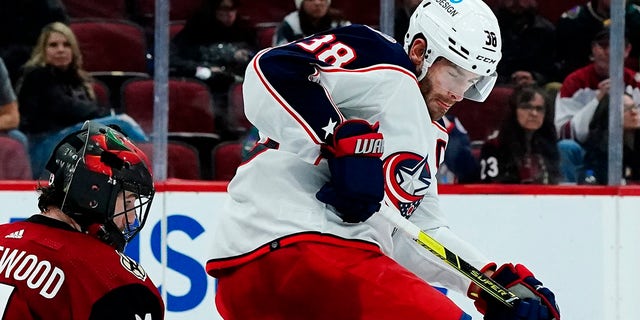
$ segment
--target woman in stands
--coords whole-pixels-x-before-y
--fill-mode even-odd
[[[499,131],[491,135],[482,147],[480,159],[481,170],[480,177],[482,182],[522,184],[557,184],[561,177],[559,169],[559,154],[556,144],[556,131],[554,126],[550,100],[543,88],[531,86],[526,86],[515,90],[509,100],[509,112],[501,126]]]
[[[134,141],[139,142],[148,140],[146,135],[135,121],[126,115],[110,115],[110,110],[97,105],[90,75],[82,69],[82,58],[76,38],[69,26],[59,22],[54,22],[43,28],[30,58],[24,66],[23,75],[18,84],[18,98],[20,114],[20,130],[26,134],[29,140],[29,152],[34,178],[39,179],[52,150],[62,138],[73,131],[80,129],[84,121],[93,119],[105,124],[117,125]]]

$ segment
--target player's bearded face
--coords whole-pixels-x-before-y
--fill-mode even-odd
[[[462,100],[466,91],[479,79],[478,75],[458,67],[444,58],[441,58],[436,60],[428,70],[427,74],[423,80],[421,80],[419,84],[421,92],[426,103],[432,120],[439,120],[457,102]]]

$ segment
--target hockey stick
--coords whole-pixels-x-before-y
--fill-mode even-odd
[[[460,272],[488,293],[507,306],[514,307],[514,303],[520,298],[489,277],[449,250],[414,224],[404,217],[392,206],[388,206],[385,210],[377,212],[391,223],[411,237],[420,245]]]

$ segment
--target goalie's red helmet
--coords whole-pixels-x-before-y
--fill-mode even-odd
[[[50,183],[63,200],[60,206],[61,210],[79,224],[83,230],[95,233],[102,240],[121,250],[144,226],[155,193],[152,176],[148,168],[148,160],[145,154],[116,129],[91,121],[86,121],[81,130],[67,136],[57,146],[45,168],[51,172]],[[124,206],[124,212],[116,212],[116,198],[127,191],[137,196],[135,206]],[[114,223],[113,218],[124,215],[126,223],[123,231]],[[132,211],[135,212],[135,220],[129,221]]]

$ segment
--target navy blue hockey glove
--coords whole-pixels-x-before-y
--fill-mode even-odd
[[[365,120],[347,120],[336,127],[331,138],[321,148],[322,155],[328,159],[328,164],[331,175],[330,181],[325,184],[316,195],[317,199],[334,207],[343,221],[353,223],[364,222],[374,213],[378,211],[384,195],[384,182],[381,156],[383,152],[383,135],[378,132],[378,123],[371,125]]]
[[[555,295],[538,280],[534,276],[525,266],[519,264],[515,265],[509,263],[501,266],[491,277],[521,299],[516,304],[514,308],[507,307],[484,291],[480,293],[480,297],[475,302],[477,309],[484,314],[484,320],[560,320],[560,315],[558,307],[555,300]]]

